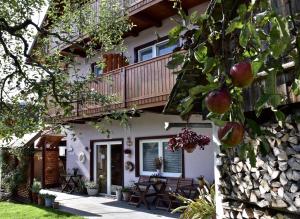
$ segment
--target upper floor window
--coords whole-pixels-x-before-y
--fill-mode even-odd
[[[137,59],[138,62],[143,61],[149,60],[149,59],[167,54],[173,52],[173,50],[179,45],[177,44],[168,45],[168,40],[164,40],[164,41],[157,43],[153,43],[152,45],[142,48],[138,49],[137,54],[138,58]]]

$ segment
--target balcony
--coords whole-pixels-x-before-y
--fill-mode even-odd
[[[124,37],[131,36],[136,36],[142,31],[148,28],[155,26],[159,27],[162,25],[162,21],[167,18],[176,14],[177,14],[177,10],[173,8],[173,3],[168,0],[121,0],[122,4],[126,9],[129,16],[130,21],[135,24],[131,31],[127,33],[125,33]],[[59,42],[55,42],[55,38],[53,36],[50,42],[50,53],[55,49],[59,48],[60,51],[67,53],[71,52],[83,56],[85,55],[78,48],[74,48],[70,49],[70,45],[66,43]],[[71,41],[80,43],[81,42],[88,41],[89,39],[87,35],[79,31],[75,24],[73,30],[69,39]],[[185,11],[195,6],[207,1],[209,0],[182,0],[182,6]],[[97,11],[100,6],[100,0],[95,0],[91,5],[92,10]],[[98,17],[96,12],[95,17],[95,22],[97,22]]]
[[[171,58],[171,54],[162,56],[146,61],[126,66],[107,73],[93,82],[89,84],[89,88],[104,95],[112,95],[117,96],[118,101],[113,104],[108,106],[104,106],[97,104],[97,102],[89,100],[82,103],[78,103],[74,104],[74,109],[71,116],[66,118],[60,117],[58,118],[64,121],[73,121],[86,120],[89,118],[100,116],[112,110],[125,109],[130,109],[133,107],[137,109],[142,109],[154,107],[164,106],[176,80],[176,76],[165,66]]]

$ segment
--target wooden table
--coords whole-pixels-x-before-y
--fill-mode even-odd
[[[77,175],[71,174],[67,174],[63,175],[63,176],[65,184],[62,189],[61,192],[68,191],[68,193],[72,193],[77,189],[78,192],[79,188],[79,184],[82,177],[82,175],[78,174]]]
[[[134,183],[137,189],[139,194],[140,194],[138,203],[137,203],[136,207],[139,207],[142,202],[148,210],[149,209],[150,209],[149,205],[145,197],[154,196],[159,193],[160,193],[162,189],[164,189],[165,186],[163,185],[166,183],[158,181],[156,182],[149,181],[147,182],[140,182]],[[152,193],[148,193],[151,186],[154,188],[154,192]],[[146,189],[141,189],[144,188]],[[159,186],[160,184],[160,188]]]

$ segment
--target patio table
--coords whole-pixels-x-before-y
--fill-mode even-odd
[[[137,203],[136,207],[139,207],[142,202],[148,210],[149,209],[150,209],[149,205],[145,197],[154,196],[159,193],[163,190],[165,186],[164,185],[165,183],[160,181],[154,182],[149,181],[147,182],[140,182],[134,183],[139,193],[140,194],[138,203]],[[151,187],[155,188],[153,193],[148,193],[150,188]],[[143,189],[144,188],[146,189]]]
[[[67,189],[69,189],[71,190],[67,192],[69,193],[73,193],[75,190],[76,188],[78,191],[79,187],[79,183],[82,177],[82,175],[78,174],[77,175],[71,174],[66,174],[64,175],[63,175],[65,179],[64,182],[65,180],[65,185],[62,189],[61,192],[67,191]]]

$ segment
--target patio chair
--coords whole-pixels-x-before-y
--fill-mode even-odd
[[[193,183],[193,179],[191,178],[179,178],[178,180],[177,193],[187,198],[190,198],[192,190]]]
[[[174,195],[177,193],[178,183],[179,178],[168,178],[166,184],[166,186],[164,192],[157,194],[157,198],[155,207],[158,209],[161,209],[170,211],[175,205],[179,204],[179,202]]]
[[[137,188],[138,187],[134,186],[131,191],[132,194],[131,195],[129,200],[129,204],[133,205],[137,205],[138,201],[140,197],[140,193]],[[146,182],[150,181],[150,176],[139,176],[138,182],[140,183],[141,182]]]

